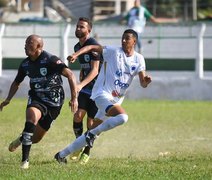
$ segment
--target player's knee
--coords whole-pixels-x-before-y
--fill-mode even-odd
[[[118,116],[120,119],[120,123],[123,124],[127,122],[128,120],[128,115],[126,114],[119,114]]]

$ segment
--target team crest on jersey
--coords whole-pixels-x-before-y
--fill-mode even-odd
[[[131,69],[133,71],[137,68],[134,66],[132,66]]]
[[[122,71],[121,70],[117,70],[116,73],[117,76],[120,77],[122,76]]]
[[[40,68],[40,73],[43,77],[44,76],[47,74],[47,68]]]
[[[90,60],[90,56],[87,54],[85,54],[84,57],[85,62],[89,62]]]

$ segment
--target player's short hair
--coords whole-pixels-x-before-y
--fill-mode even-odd
[[[89,18],[85,17],[79,17],[78,21],[82,21],[87,22],[90,28],[91,30],[92,28],[92,22]]]
[[[133,37],[135,37],[137,42],[138,38],[138,36],[137,32],[132,29],[128,29],[124,31],[124,35],[125,33],[129,33],[133,35]]]

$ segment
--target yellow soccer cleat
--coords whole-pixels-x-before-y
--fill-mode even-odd
[[[80,164],[85,165],[89,160],[90,156],[84,153],[82,153],[80,157],[79,162]]]
[[[73,160],[73,161],[78,159],[82,153],[84,149],[83,147],[83,149],[76,151],[70,155],[70,159]]]

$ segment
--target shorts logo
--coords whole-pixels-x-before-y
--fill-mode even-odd
[[[44,76],[47,74],[47,68],[40,68],[40,73],[43,77]]]

